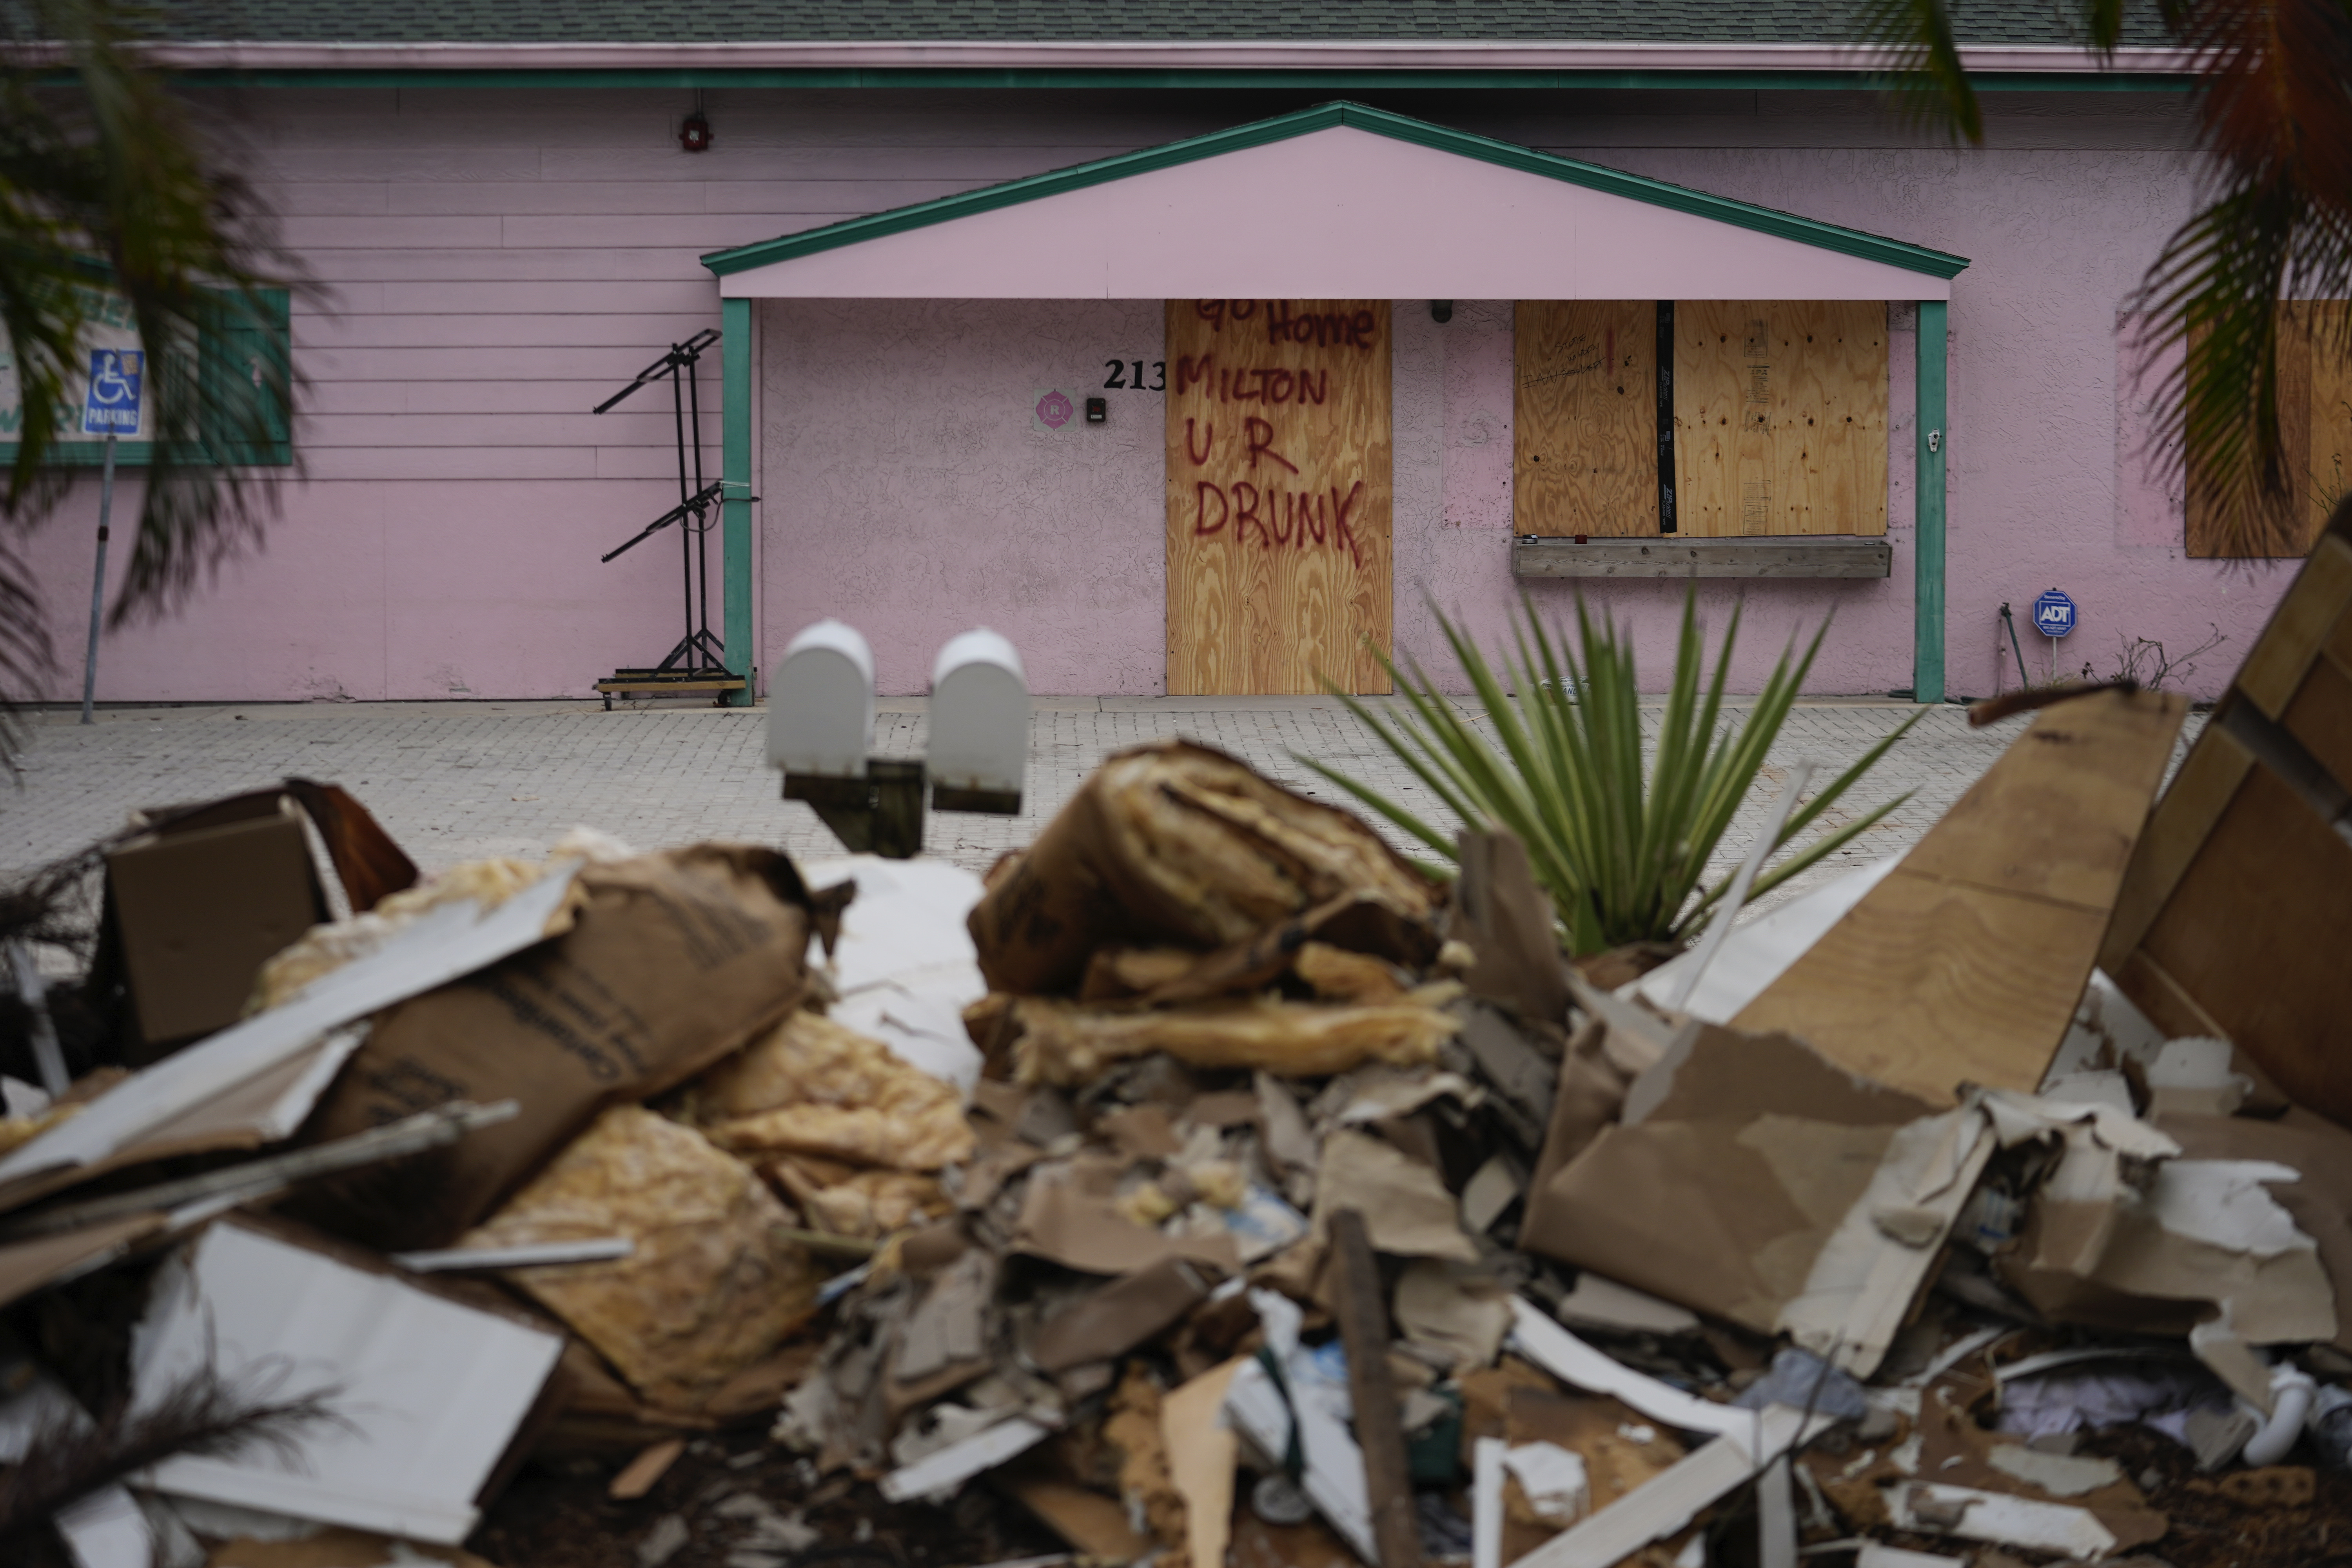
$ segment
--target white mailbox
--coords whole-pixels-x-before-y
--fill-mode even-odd
[[[868,644],[857,631],[838,620],[824,619],[803,629],[793,638],[770,679],[769,763],[791,774],[856,779],[866,777],[872,740],[875,706],[874,662]]]
[[[1022,662],[1008,638],[982,627],[961,634],[943,645],[934,665],[927,764],[936,808],[1011,814],[1019,812],[1029,742],[1030,700]]]

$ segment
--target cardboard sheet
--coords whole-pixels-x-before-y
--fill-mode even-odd
[[[1330,1214],[1344,1206],[1363,1212],[1375,1251],[1399,1257],[1445,1258],[1471,1264],[1478,1260],[1476,1247],[1460,1227],[1457,1205],[1435,1172],[1379,1138],[1342,1130],[1325,1139],[1319,1169],[1314,1217],[1317,1236],[1326,1236]]]
[[[1895,868],[1900,858],[1889,857],[1848,873],[1733,928],[1677,1010],[1717,1025],[1729,1021],[1788,970]],[[1687,950],[1619,990],[1620,997],[1637,995],[1661,1007],[1671,1006],[1700,956],[1696,950]]]
[[[1185,1259],[1227,1275],[1237,1270],[1240,1258],[1230,1235],[1178,1236],[1135,1224],[1118,1212],[1112,1194],[1119,1169],[1108,1159],[1081,1155],[1062,1167],[1039,1170],[1028,1181],[1014,1238],[1015,1249],[1087,1273],[1127,1276],[1174,1259]]]
[[[610,1105],[646,1099],[686,1080],[769,1030],[797,1005],[806,985],[803,962],[814,921],[798,873],[782,855],[756,847],[708,844],[587,866],[577,874],[583,903],[572,928],[558,940],[404,1002],[375,1020],[366,1043],[322,1100],[304,1136],[321,1142],[457,1099],[520,1101],[520,1116],[444,1151],[319,1186],[299,1196],[296,1212],[324,1227],[391,1251],[445,1247],[492,1210]]]
[[[1739,1029],[1800,1035],[1832,1062],[1940,1106],[1953,1105],[1963,1082],[2030,1093],[2038,1087],[2074,1013],[2187,708],[2179,695],[2108,690],[2049,706],[1884,879],[1731,1021]]]
[[[177,1456],[148,1471],[144,1483],[166,1492],[453,1545],[475,1526],[478,1496],[559,1362],[562,1336],[428,1293],[388,1273],[377,1273],[235,1222],[215,1224],[164,1276],[132,1345],[132,1409],[150,1407],[180,1382],[208,1366],[227,1382],[266,1377],[281,1398],[323,1390],[341,1421],[308,1426],[282,1448],[258,1444],[227,1458]]]
[[[1239,1447],[1237,1436],[1219,1417],[1231,1381],[1244,1363],[1238,1357],[1192,1379],[1165,1395],[1161,1408],[1162,1434],[1171,1483],[1186,1503],[1186,1549],[1192,1568],[1219,1568],[1225,1563],[1231,1537]]]
[[[143,1144],[183,1152],[189,1142],[178,1135],[178,1123],[315,1050],[330,1032],[493,963],[570,928],[577,866],[567,864],[486,913],[469,900],[444,905],[420,918],[371,954],[324,975],[281,1005],[247,1019],[123,1080],[73,1118],[0,1159],[0,1204],[10,1205],[57,1185],[56,1173],[95,1166]],[[217,1147],[249,1146],[286,1133],[273,1130],[308,1111],[287,1105],[282,1096],[270,1099],[264,1121],[247,1127],[214,1128],[207,1141]],[[301,1068],[292,1075],[317,1093],[320,1086]]]
[[[2337,1302],[2317,1246],[2267,1189],[2298,1181],[2294,1170],[2273,1161],[2163,1158],[2145,1178],[2126,1165],[2126,1154],[2111,1144],[2094,1122],[2066,1126],[2064,1152],[2032,1206],[2018,1247],[1996,1261],[2001,1279],[2052,1319],[2142,1333],[2188,1336],[2201,1358],[2242,1395],[2265,1409],[2271,1400],[2267,1373],[2242,1346],[2326,1341],[2337,1332]]]
[[[2335,1297],[2336,1326],[2331,1341],[2340,1349],[2352,1350],[2352,1131],[2299,1107],[2275,1120],[2234,1116],[2157,1116],[2155,1125],[2179,1143],[2189,1159],[2274,1162],[2297,1173],[2296,1180],[2264,1183],[2267,1191],[2313,1241]]]
[[[1531,1192],[1521,1244],[1684,1306],[1724,1317],[1763,1334],[1783,1333],[1861,1376],[1874,1370],[1935,1260],[1938,1247],[1996,1144],[1991,1124],[1972,1106],[1941,1113],[1922,1100],[1852,1076],[1799,1041],[1704,1026],[1690,1034],[1629,1089],[1622,1119]]]

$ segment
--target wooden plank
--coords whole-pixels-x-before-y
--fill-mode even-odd
[[[1675,307],[1673,394],[1678,536],[1736,537],[1742,534],[1741,502],[1744,483],[1769,482],[1769,469],[1750,465],[1743,475],[1743,439],[1750,425],[1763,430],[1769,406],[1749,405],[1750,378],[1745,352],[1763,341],[1769,324],[1754,312],[1761,307],[1736,301],[1679,301]],[[1769,389],[1769,364],[1762,384]]]
[[[1656,305],[1650,301],[1527,301],[1517,302],[1514,312],[1514,534],[1518,535],[1656,536],[1659,531],[1656,435]]]
[[[2279,719],[2309,667],[2334,633],[2347,605],[2352,605],[2352,542],[2339,533],[2327,536],[2314,552],[2278,605],[2234,680],[2234,688],[2257,704],[2267,716]]]
[[[1386,693],[1389,680],[1366,640],[1385,650],[1391,643],[1391,309],[1386,301],[1181,301],[1166,305],[1167,668],[1171,694],[1280,694],[1320,691],[1320,674],[1355,693]]]
[[[1330,1232],[1336,1277],[1336,1310],[1347,1358],[1354,1428],[1370,1501],[1379,1568],[1418,1568],[1422,1560],[1414,1497],[1393,1376],[1389,1367],[1390,1336],[1384,1287],[1363,1215],[1355,1208],[1343,1208],[1331,1215]]]
[[[2340,1048],[2345,1018],[2352,1014],[2352,965],[2344,962],[2344,933],[2352,928],[2352,851],[2269,770],[2256,767],[2231,808],[2214,826],[2138,950],[2301,1105],[2341,1121],[2352,1114],[2352,1055]]]
[[[1806,534],[1884,535],[1885,525],[1888,353],[1883,303],[1871,301],[1694,301],[1676,304],[1674,389],[1679,534],[1707,537]]]
[[[1513,574],[1519,577],[1625,577],[1887,578],[1891,570],[1891,548],[1884,539],[1841,538],[1664,539],[1654,536],[1647,539],[1592,539],[1581,544],[1564,539],[1516,539],[1512,547]]]
[[[1772,406],[1775,510],[1769,533],[1885,535],[1886,518],[1889,363],[1885,304],[1877,301],[1777,302],[1769,307],[1779,374]]]
[[[1794,1033],[1846,1068],[1944,1105],[1963,1081],[2029,1091],[2037,1087],[2074,1014],[2187,708],[2179,695],[2105,691],[2047,708],[1886,879],[1732,1021],[1740,1029]]]
[[[2254,762],[2251,753],[2233,737],[2210,723],[2152,815],[2134,852],[2097,963],[2120,981],[2125,963],[2185,873],[2214,822],[2226,811]]]

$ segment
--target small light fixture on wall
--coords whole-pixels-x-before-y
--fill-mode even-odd
[[[1454,301],[1450,300],[1432,300],[1430,304],[1430,313],[1433,321],[1440,325],[1450,321],[1454,310]]]
[[[696,106],[680,123],[677,138],[683,151],[693,154],[708,151],[712,142],[712,129],[701,105],[698,92]]]

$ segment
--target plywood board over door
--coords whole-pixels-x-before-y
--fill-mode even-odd
[[[1651,301],[1523,300],[1515,304],[1514,533],[1549,537],[1653,535],[1659,531],[1656,385],[1656,304]]]
[[[1388,679],[1367,640],[1385,651],[1391,640],[1391,337],[1386,300],[1180,300],[1166,305],[1168,689],[1172,694],[1286,694],[1321,691],[1320,675],[1356,693],[1388,692]]]
[[[1838,534],[1882,535],[1885,532],[1888,370],[1885,305],[1875,301],[1689,301],[1675,306],[1674,381],[1678,532],[1696,536]]]

